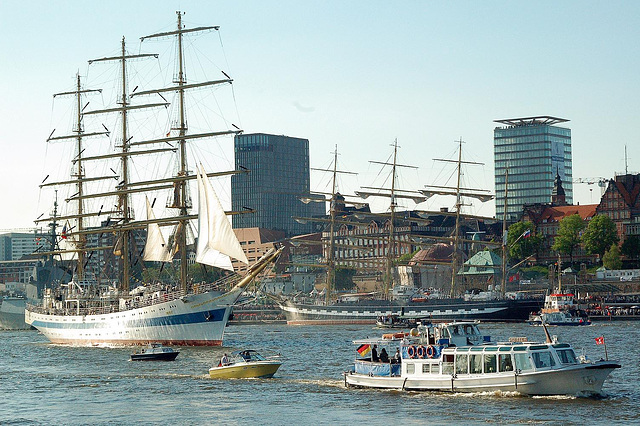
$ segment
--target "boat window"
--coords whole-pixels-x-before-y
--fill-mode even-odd
[[[495,354],[486,354],[485,352],[484,357],[484,373],[493,373],[497,371],[496,366],[496,358],[497,358]]]
[[[445,374],[452,374],[453,372],[453,367],[454,355],[452,354],[445,354],[443,357],[442,373]]]
[[[442,331],[442,338],[449,338],[450,336],[449,330],[446,328],[444,328],[440,331]]]
[[[513,371],[513,366],[511,354],[499,354],[498,363],[500,372],[504,372]]]
[[[456,357],[455,366],[455,370],[456,374],[468,374],[468,355],[462,355],[458,354]]]
[[[518,370],[523,371],[531,370],[533,368],[532,367],[529,356],[527,353],[516,353],[515,355],[514,353],[516,367]]]
[[[407,363],[406,366],[406,373],[409,374],[415,374],[415,364],[413,363]]]
[[[560,350],[557,350],[557,353],[560,360],[562,364],[576,364],[577,362],[575,354],[573,350],[574,349],[564,349]]]
[[[422,373],[425,374],[429,374],[430,372],[430,364],[426,363],[424,364],[422,364]]]
[[[532,352],[532,357],[536,368],[546,368],[551,367],[555,365],[555,361],[554,361],[550,351],[543,351],[539,352]]]
[[[470,368],[469,373],[472,374],[481,374],[482,372],[482,355],[480,354],[472,354],[474,355],[470,355],[470,361],[469,366]]]
[[[435,363],[432,363],[431,365],[431,369],[430,373],[433,374],[439,374],[440,372],[439,364]]]
[[[511,347],[500,347],[499,350],[501,352],[507,352],[511,351]]]

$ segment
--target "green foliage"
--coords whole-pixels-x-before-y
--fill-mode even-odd
[[[603,264],[605,268],[613,270],[617,270],[622,268],[622,264],[621,255],[620,249],[617,244],[613,244],[608,251],[605,252],[603,256]]]
[[[583,234],[581,239],[587,253],[592,254],[597,254],[602,257],[604,254],[613,244],[617,244],[619,240],[615,223],[606,215],[600,214],[592,218]]]
[[[517,222],[511,225],[508,230],[507,237],[508,257],[513,261],[518,262],[536,253],[542,243],[542,237],[535,234],[535,228],[533,223],[529,221],[524,222]],[[528,230],[532,233],[528,238],[521,237],[523,233]]]
[[[357,273],[355,269],[343,268],[337,268],[335,271],[335,286],[337,291],[351,290],[356,286],[353,280],[353,276]]]
[[[559,227],[558,233],[556,236],[552,249],[560,253],[566,254],[570,255],[571,263],[573,263],[573,253],[580,243],[580,233],[585,227],[584,222],[578,213],[573,215],[568,216],[561,220]]]
[[[637,259],[640,255],[640,238],[635,235],[628,235],[624,241],[621,248],[623,254],[629,259],[633,259],[633,260]]]
[[[401,256],[397,259],[395,263],[398,265],[404,265],[408,264],[408,263],[419,250],[415,250],[415,251],[411,253],[407,253]]]
[[[534,280],[536,279],[545,278],[548,274],[548,268],[544,266],[531,266],[533,267],[521,268],[519,269],[521,274],[522,279],[530,279]]]
[[[210,267],[206,267],[201,264],[193,264],[189,265],[187,273],[189,277],[191,282],[197,283],[202,282],[211,283],[216,281],[221,278],[225,275],[224,271],[218,268]]]
[[[147,267],[143,269],[141,274],[143,283],[147,283],[160,282],[174,283],[178,281],[177,271],[170,265],[165,265],[163,268],[154,266],[152,267]]]

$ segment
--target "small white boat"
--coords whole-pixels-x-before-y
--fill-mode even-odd
[[[563,293],[559,291],[546,296],[544,305],[540,312],[536,314],[531,314],[528,321],[530,325],[540,325],[544,324],[554,326],[578,326],[589,325],[592,323],[585,314],[579,308],[574,299],[574,295],[570,293]]]
[[[567,311],[559,311],[557,312],[543,312],[537,315],[532,315],[529,320],[529,325],[542,325],[542,323],[552,326],[577,326],[590,325],[591,321],[587,318],[575,315]]]
[[[139,351],[137,350],[129,356],[131,361],[174,361],[180,352],[173,349],[173,348],[164,346],[159,343],[152,343],[143,348]]]
[[[489,391],[518,392],[524,395],[599,395],[605,380],[614,369],[622,367],[618,363],[606,360],[593,362],[576,355],[571,345],[553,340],[547,335],[547,343],[532,342],[524,338],[513,338],[508,342],[493,343],[488,336],[481,335],[476,323],[470,322],[455,322],[433,325],[421,325],[404,338],[370,339],[354,341],[357,346],[355,366],[344,374],[345,386],[421,391],[477,392]],[[398,352],[400,361],[378,362],[367,357],[374,346],[390,348],[389,353]]]
[[[217,366],[208,369],[210,377],[215,379],[244,378],[272,378],[282,363],[273,357],[264,357],[254,350],[245,350],[232,353],[227,363],[223,365],[221,361]]]

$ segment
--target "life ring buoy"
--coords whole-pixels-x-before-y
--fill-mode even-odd
[[[418,358],[423,359],[426,353],[425,349],[421,344],[417,349],[417,354]]]
[[[410,358],[415,358],[416,352],[416,350],[415,346],[409,346],[407,349],[407,353]]]
[[[434,358],[436,354],[436,350],[433,345],[429,345],[426,349],[426,354],[428,358]]]

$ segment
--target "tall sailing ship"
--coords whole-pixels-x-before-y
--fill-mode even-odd
[[[248,264],[247,259],[230,225],[225,212],[210,182],[211,177],[228,175],[236,172],[207,173],[201,163],[196,165],[196,172],[191,171],[188,164],[188,144],[194,141],[241,133],[239,128],[214,132],[188,133],[185,98],[192,89],[202,90],[233,83],[225,72],[225,79],[187,83],[184,61],[183,38],[190,34],[217,31],[218,26],[187,28],[182,24],[182,12],[177,12],[177,26],[175,30],[142,37],[140,41],[170,38],[176,41],[176,74],[170,87],[148,90],[129,89],[129,63],[158,57],[154,54],[129,54],[123,37],[119,54],[90,61],[89,64],[115,63],[119,69],[119,91],[115,107],[91,110],[85,98],[102,91],[84,88],[78,74],[74,90],[53,95],[74,97],[76,114],[73,133],[62,136],[49,135],[48,142],[75,142],[70,179],[49,183],[43,181],[42,187],[72,187],[75,192],[65,200],[72,210],[56,219],[64,224],[59,249],[46,254],[74,258],[73,280],[67,284],[45,290],[42,306],[27,305],[24,321],[41,331],[51,342],[80,345],[127,345],[157,342],[164,344],[216,346],[222,344],[224,331],[233,306],[245,287],[278,256],[281,250],[275,247],[253,265],[243,278],[234,273],[215,283],[193,283],[188,271],[189,258],[188,245],[196,244],[195,262],[233,272],[231,257]],[[130,125],[130,115],[142,110],[153,110],[173,108],[176,116],[167,133],[165,127],[160,138],[145,139],[141,130]],[[106,125],[98,132],[85,131],[85,118],[105,115],[116,113],[120,131],[110,152],[94,153],[85,143],[87,139],[112,136]],[[179,277],[175,282],[135,282],[132,270],[143,262],[160,262],[168,268],[173,265],[174,257],[178,257]],[[133,173],[134,159],[157,155],[170,156],[169,162],[150,162],[152,171],[170,169],[171,173],[151,178]],[[149,195],[168,194],[166,208],[178,213],[156,218]],[[98,267],[115,262],[117,275],[106,278],[101,275],[103,271],[90,268],[92,257],[99,258]],[[134,214],[135,196],[139,206],[141,195],[146,195],[146,219],[137,219]],[[190,184],[196,182],[198,195],[197,215],[191,212]],[[133,102],[133,97],[159,96],[164,102],[142,104]],[[90,176],[89,165],[103,162],[107,164],[97,169],[111,172]],[[146,240],[143,251],[137,246],[146,228]],[[163,95],[175,94],[175,102],[169,103]],[[190,233],[193,221],[197,221],[197,232]]]
[[[365,257],[358,259],[336,259],[335,252],[337,245],[334,241],[336,234],[335,224],[348,225],[347,219],[336,220],[336,189],[330,198],[330,222],[325,252],[327,261],[327,282],[325,300],[321,303],[317,303],[288,299],[279,302],[289,324],[325,324],[374,323],[381,317],[393,318],[428,319],[434,321],[445,321],[469,319],[488,321],[525,321],[531,312],[537,311],[543,302],[541,298],[521,297],[517,294],[509,298],[505,293],[504,270],[501,292],[492,292],[480,297],[466,297],[458,294],[458,271],[461,266],[461,244],[479,244],[479,241],[463,239],[460,235],[463,220],[491,219],[462,214],[463,197],[471,197],[485,202],[493,197],[485,191],[461,187],[462,164],[474,164],[463,161],[461,155],[461,139],[457,160],[438,160],[455,163],[457,167],[457,181],[454,188],[432,187],[419,191],[399,190],[396,186],[396,174],[399,167],[415,167],[397,164],[397,140],[394,144],[393,160],[388,162],[372,162],[392,168],[389,188],[367,187],[355,193],[363,198],[378,196],[390,199],[388,212],[372,214],[360,211],[354,216],[387,221],[384,227],[388,232],[386,236],[354,235],[359,241],[379,238],[384,247],[385,257],[375,259],[384,271],[382,298],[379,294],[372,297],[356,297],[338,302],[331,296],[335,287],[335,266],[348,266],[355,260],[371,264],[374,259]],[[451,268],[451,283],[449,296],[437,295],[433,297],[391,297],[392,288],[403,290],[402,286],[395,282],[394,263],[401,254],[396,227],[405,226],[407,222],[425,225],[430,222],[429,217],[439,215],[453,216],[456,220],[452,235],[441,237],[411,234],[403,236],[420,245],[417,241],[446,242],[452,249],[450,259],[446,262]],[[397,200],[409,199],[418,204],[434,194],[456,196],[455,212],[438,212],[416,211],[412,213],[397,211]],[[351,246],[345,248],[355,251],[359,248]],[[501,243],[493,243],[495,249]],[[334,182],[337,173],[334,167]]]

